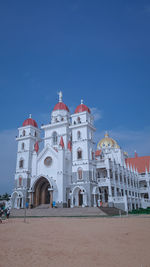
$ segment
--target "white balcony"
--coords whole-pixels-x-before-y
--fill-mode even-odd
[[[140,193],[148,193],[148,188],[146,187],[140,187],[139,189]]]
[[[99,188],[100,187],[105,186],[103,187],[108,186],[110,185],[110,179],[106,178],[99,178],[97,179],[98,183]]]

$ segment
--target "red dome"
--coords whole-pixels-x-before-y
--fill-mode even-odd
[[[58,110],[67,110],[69,113],[69,110],[67,106],[62,102],[58,102],[55,106],[53,110],[53,111]]]
[[[75,113],[78,113],[86,111],[90,113],[91,113],[90,109],[85,105],[83,104],[79,104],[81,105],[78,105],[75,111]]]
[[[31,118],[26,119],[23,123],[23,126],[26,126],[31,125],[38,128],[38,126],[36,122],[36,121]]]

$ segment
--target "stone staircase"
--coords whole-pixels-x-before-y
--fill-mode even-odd
[[[126,215],[126,212],[122,210],[120,210],[114,207],[100,207],[99,209],[109,216],[125,215]]]
[[[96,208],[92,207],[88,207],[82,208],[83,207],[67,208],[50,208],[50,206],[46,204],[44,204],[32,209],[26,209],[26,211],[23,209],[12,209],[10,213],[10,216],[13,217],[22,217],[25,215],[25,211],[27,217],[92,217],[107,216],[107,214],[103,211],[97,207]]]

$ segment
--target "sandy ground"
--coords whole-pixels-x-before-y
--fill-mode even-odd
[[[22,219],[11,219],[0,224],[0,267],[19,267],[34,266],[38,267],[53,266],[81,266],[92,267],[96,266],[109,267],[150,267],[150,216],[141,217],[103,218],[38,218],[34,219],[28,218],[25,224]]]

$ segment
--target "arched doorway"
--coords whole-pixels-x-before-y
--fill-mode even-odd
[[[23,208],[23,203],[24,205],[23,200],[23,196],[22,192],[18,191],[20,192],[15,191],[15,193],[14,191],[11,197],[11,202],[12,208],[17,209]]]
[[[87,206],[87,194],[85,189],[82,186],[78,187],[79,186],[75,187],[72,191],[71,196],[71,207],[83,207]]]
[[[81,190],[79,190],[78,197],[79,202],[79,206],[82,206],[83,204],[83,192],[82,194]]]
[[[48,190],[51,188],[49,181],[46,178],[42,177],[38,179],[34,187],[34,205],[35,207],[40,205],[43,204],[52,204],[52,191]]]

